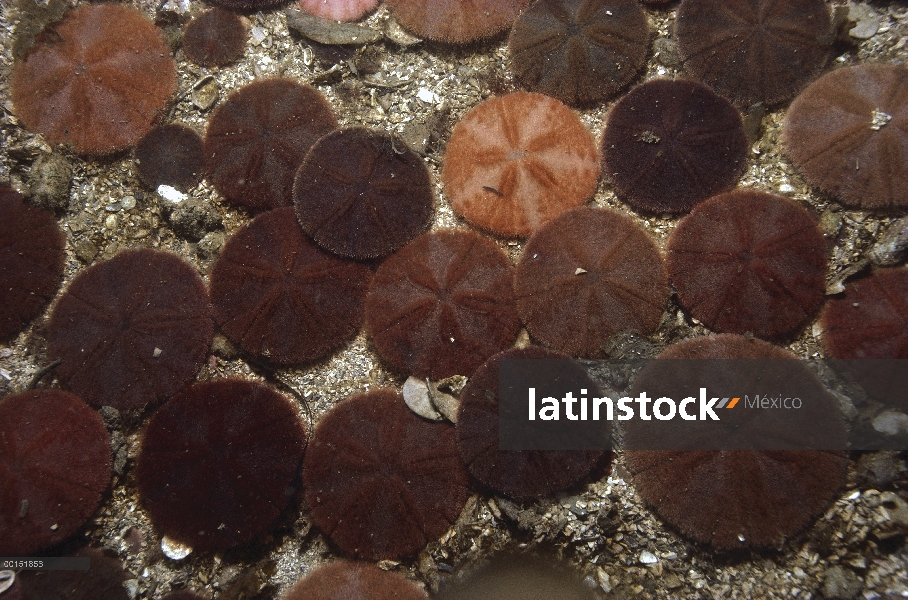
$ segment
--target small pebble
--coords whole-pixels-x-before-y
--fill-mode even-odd
[[[655,555],[647,550],[645,550],[640,553],[639,562],[642,564],[655,564],[660,560]]]
[[[40,155],[30,168],[28,183],[31,202],[40,207],[56,211],[63,211],[68,207],[73,169],[72,163],[61,155],[54,153]]]
[[[895,266],[904,261],[908,244],[908,217],[904,217],[893,222],[879,238],[869,251],[869,258],[874,265],[881,266]]]
[[[887,410],[876,416],[872,421],[873,428],[878,432],[883,434],[892,436],[896,435],[901,431],[908,433],[908,416],[903,413],[891,410]]]
[[[829,600],[853,600],[857,598],[863,588],[863,581],[852,571],[844,568],[836,564],[828,570],[822,586],[822,595]]]
[[[868,39],[874,36],[878,31],[880,27],[880,22],[879,17],[870,7],[865,4],[850,4],[849,7],[848,19],[857,23],[849,32],[850,36],[857,39]]]
[[[191,99],[194,106],[201,110],[207,110],[217,101],[219,93],[219,89],[217,81],[212,78],[204,83],[198,84],[192,91]]]

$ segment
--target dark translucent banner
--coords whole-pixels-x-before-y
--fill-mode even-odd
[[[0,557],[0,570],[76,570],[87,571],[90,567],[90,559],[87,557]]]
[[[686,360],[672,359],[587,361],[506,359],[501,361],[499,399],[499,443],[502,450],[578,450],[603,449],[615,446],[631,450],[818,450],[822,451],[908,449],[908,360],[807,361],[790,359],[768,360]]]

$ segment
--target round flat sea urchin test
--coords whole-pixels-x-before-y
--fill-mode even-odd
[[[832,71],[809,86],[793,102],[786,116],[783,129],[783,142],[786,152],[811,184],[835,196],[851,207],[869,209],[908,208],[908,70],[902,65],[867,64]]]
[[[225,245],[211,273],[211,296],[217,322],[228,338],[249,354],[283,365],[295,364],[324,356],[357,333],[363,321],[365,297],[372,272],[366,265],[343,260],[319,250],[299,229],[293,207],[284,207],[261,214],[236,233]]]
[[[264,210],[292,204],[293,178],[305,155],[318,139],[338,126],[327,100],[314,88],[286,79],[275,78],[258,80],[235,91],[214,112],[209,121],[204,141],[206,169],[215,188],[231,202],[255,210]]]
[[[0,554],[7,556],[24,556],[51,546],[73,534],[94,512],[110,482],[111,464],[110,438],[100,416],[76,396],[59,390],[31,390],[0,400],[0,479],[3,491],[0,497]]]
[[[198,65],[207,67],[228,65],[242,57],[248,34],[247,28],[239,16],[233,12],[216,7],[199,13],[187,25],[183,33],[182,48],[189,60]]]
[[[507,256],[491,241],[468,230],[441,230],[421,236],[385,261],[379,268],[371,284],[366,301],[366,327],[382,357],[404,373],[437,380],[454,375],[469,375],[489,357],[511,345],[520,327],[513,300],[513,268]]]
[[[681,304],[714,332],[749,333],[761,338],[776,339],[793,334],[811,319],[824,300],[827,257],[827,245],[815,219],[803,208],[787,199],[758,191],[736,190],[710,199],[700,204],[677,225],[667,244],[667,267]]]
[[[656,79],[637,86],[615,104],[609,112],[601,143],[604,171],[613,184],[619,196],[636,209],[658,213],[677,213],[689,211],[694,205],[715,194],[732,189],[746,168],[749,146],[740,114],[729,102],[701,84],[692,81]]]
[[[843,295],[829,300],[821,316],[823,344],[830,358],[845,360],[844,369],[871,395],[893,405],[908,409],[908,377],[900,359],[908,359],[908,272],[906,268],[878,269],[871,274],[849,282]]]
[[[847,455],[842,451],[804,450],[626,450],[627,465],[634,475],[634,486],[646,504],[652,507],[662,519],[688,537],[719,549],[758,548],[776,547],[807,526],[830,505],[836,492],[844,484]],[[750,340],[738,335],[725,334],[686,340],[670,347],[660,354],[659,359],[727,359],[796,360],[791,353],[760,340]],[[630,430],[627,434],[632,444],[634,432]],[[834,403],[828,409],[835,412]]]
[[[378,4],[378,0],[299,0],[298,5],[303,12],[325,19],[341,21],[356,21],[375,9]]]
[[[383,570],[369,563],[339,560],[319,567],[297,582],[282,596],[279,600],[428,600],[426,592],[399,574]]]
[[[201,137],[191,128],[178,124],[169,124],[153,128],[140,139],[134,151],[139,178],[148,187],[155,190],[161,185],[171,186],[186,193],[201,181],[204,170],[203,145]]]
[[[871,275],[849,282],[842,297],[829,300],[822,314],[823,334],[823,344],[834,359],[899,359],[908,358],[908,269],[902,268],[879,269]]]
[[[525,500],[551,494],[569,488],[588,475],[603,455],[602,451],[585,450],[555,451],[526,450],[510,451],[499,449],[499,377],[500,363],[504,359],[541,360],[571,360],[565,355],[529,345],[525,348],[507,350],[492,357],[473,374],[462,391],[457,423],[457,447],[462,460],[471,476],[496,491],[510,497]],[[584,373],[574,376],[578,382],[577,389],[585,384],[592,394],[598,392],[598,386]]]
[[[160,31],[136,9],[114,4],[86,4],[75,9],[45,31],[44,42],[32,47],[13,70],[11,95],[16,113],[28,128],[42,134],[53,144],[68,142],[81,154],[103,155],[132,146],[150,127],[176,89],[176,67]]]
[[[445,191],[455,211],[464,216],[471,224],[504,236],[527,236],[563,211],[584,203],[594,195],[600,174],[599,155],[592,136],[574,112],[557,100],[537,93],[517,92],[484,101],[469,111],[455,127],[446,148],[442,177]]]
[[[834,38],[829,8],[824,0],[683,0],[678,9],[675,27],[679,55],[687,72],[739,106],[745,107],[758,103],[773,105],[787,101],[796,95],[800,89],[820,73],[831,57],[831,45]]]
[[[154,413],[144,433],[137,465],[138,493],[154,524],[163,534],[199,550],[221,550],[246,543],[271,526],[288,503],[288,489],[298,473],[306,441],[306,432],[294,406],[280,394],[267,385],[236,379],[226,379],[195,384],[177,395]]]
[[[547,346],[571,356],[596,357],[603,355],[602,345],[613,335],[626,330],[648,335],[659,325],[670,292],[661,253],[645,231],[627,217],[611,210],[588,207],[581,207],[564,213],[540,229],[526,244],[517,267],[515,285],[518,312],[530,335]]]
[[[203,362],[213,336],[212,310],[204,284],[194,268],[175,255],[160,251],[142,249],[122,251],[110,260],[96,264],[79,274],[54,306],[47,333],[49,355],[62,361],[54,373],[59,381],[96,408],[108,405],[123,411],[137,412],[147,405],[156,404],[170,397],[193,380]]]
[[[529,4],[529,0],[388,0],[386,3],[394,18],[404,27],[421,37],[436,41],[457,44],[464,44],[490,37],[510,27],[514,20]]]
[[[431,177],[422,159],[394,135],[361,127],[351,127],[332,132],[319,140],[308,153],[295,177],[293,195],[300,226],[322,247],[338,255],[360,259],[373,258],[388,255],[400,248],[426,229],[431,221],[433,198]]]
[[[119,560],[109,556],[102,551],[92,548],[86,548],[74,553],[72,557],[88,558],[91,566],[87,571],[77,570],[54,570],[42,571],[24,570],[16,576],[21,582],[22,600],[133,600],[123,583],[132,576],[127,574]]]
[[[502,557],[494,557],[477,569],[463,577],[459,575],[446,578],[437,594],[432,597],[436,600],[595,600],[598,596],[576,573],[572,573],[558,564],[558,560],[551,557],[541,557],[514,555]]]
[[[631,81],[643,66],[649,45],[650,35],[646,14],[635,0],[538,0],[516,20],[509,39],[512,67],[521,86],[556,98],[570,105],[585,105],[611,96]]]
[[[52,213],[29,206],[18,192],[8,187],[0,186],[0,283],[0,341],[6,341],[22,330],[26,324],[41,313],[54,295],[62,280],[65,257],[64,251],[65,239]]]
[[[457,453],[454,427],[446,423],[435,423],[424,420],[410,410],[399,393],[389,390],[376,390],[341,401],[319,422],[306,452],[303,475],[306,497],[316,524],[345,552],[373,561],[412,555],[443,534],[459,516],[470,494],[467,476]]]

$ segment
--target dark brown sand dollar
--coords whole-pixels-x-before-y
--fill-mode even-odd
[[[443,534],[458,517],[469,495],[467,476],[457,453],[455,434],[452,424],[427,422],[410,410],[399,393],[389,390],[376,390],[342,401],[319,422],[306,452],[303,477],[307,500],[315,522],[343,551],[368,560],[394,559],[413,554]]]
[[[634,486],[643,499],[662,519],[688,537],[719,549],[760,548],[777,547],[806,527],[827,508],[844,482],[847,455],[843,451],[831,450],[626,450],[627,465],[634,475]],[[671,346],[660,355],[659,359],[752,359],[795,360],[795,355],[760,340],[749,340],[740,335],[723,334],[716,336],[693,338]],[[634,430],[627,431],[633,444]],[[840,434],[844,441],[844,427]]]
[[[783,132],[785,150],[811,184],[839,198],[849,206],[868,209],[908,208],[908,69],[900,65],[867,64],[833,71],[813,83],[796,98],[786,116]]]
[[[174,254],[148,249],[122,251],[110,260],[96,264],[78,275],[55,305],[48,328],[49,355],[62,361],[54,372],[59,381],[96,408],[109,405],[123,411],[139,411],[149,404],[157,404],[169,398],[193,380],[206,355],[213,335],[212,310],[203,281],[193,267]]]
[[[62,280],[65,257],[65,238],[52,213],[38,209],[25,203],[21,195],[13,189],[3,186],[0,190],[0,282],[0,341],[6,341],[22,330],[25,325],[43,311],[56,292]]]
[[[644,64],[649,44],[650,34],[646,14],[635,0],[541,0],[531,5],[516,21],[510,35],[509,46],[513,68],[521,85],[527,88],[556,98],[572,106],[588,104],[611,96],[633,79]]]
[[[365,265],[341,259],[320,250],[300,230],[292,207],[284,207],[261,214],[239,231],[227,242],[211,272],[211,293],[216,320],[228,338],[249,354],[282,365],[294,364],[324,356],[355,335],[362,324],[365,298],[372,271]]]
[[[515,287],[518,311],[530,334],[547,346],[571,356],[597,357],[602,355],[602,345],[611,336],[624,330],[644,334],[652,332],[659,325],[669,293],[667,278],[661,254],[646,232],[627,217],[611,210],[583,207],[566,212],[540,229],[527,243],[517,268]]]
[[[750,333],[760,338],[773,339],[791,335],[810,320],[824,301],[827,257],[826,242],[813,217],[803,208],[784,198],[758,191],[739,190],[714,197],[700,204],[676,227],[668,242],[667,267],[681,304],[713,331],[733,333]]]
[[[192,385],[178,394],[153,414],[144,433],[136,470],[138,493],[154,524],[163,534],[199,550],[221,550],[248,542],[271,526],[288,503],[288,490],[298,474],[307,435],[293,404],[271,387],[259,383],[237,379],[221,379]]]
[[[759,103],[771,105],[784,102],[795,96],[800,89],[819,74],[830,59],[833,36],[829,9],[824,0],[685,0],[679,6],[675,28],[679,55],[686,71],[711,87],[719,94],[744,107]]]
[[[456,374],[469,375],[490,356],[504,349],[515,339],[519,325],[512,292],[514,270],[507,256],[488,239],[466,230],[440,230],[419,237],[383,263],[373,279],[366,301],[366,326],[383,358],[405,373],[437,380]]]
[[[139,178],[148,187],[155,190],[161,185],[171,186],[183,192],[187,192],[201,181],[204,170],[203,142],[200,136],[192,129],[186,126],[174,123],[153,128],[140,139],[134,151]]]
[[[601,143],[604,171],[613,184],[618,195],[637,210],[674,213],[689,211],[694,205],[715,194],[731,189],[744,172],[749,145],[739,113],[728,101],[717,95],[704,85],[692,81],[656,79],[637,86],[615,104],[609,112]]]
[[[0,554],[7,556],[25,556],[53,545],[73,534],[94,512],[110,482],[111,464],[110,438],[99,415],[75,395],[59,390],[44,389],[28,391],[5,398],[0,402],[0,479],[3,491],[0,496]]]
[[[385,571],[373,564],[346,560],[339,560],[318,567],[304,578],[295,583],[279,600],[426,600],[428,597],[425,591],[398,573]]]
[[[307,155],[295,178],[293,194],[298,218],[303,229],[322,247],[338,255],[360,259],[385,256],[399,249],[427,228],[432,215],[433,194],[430,175],[422,159],[394,135],[361,127],[352,127],[333,132],[320,139]]]
[[[507,350],[492,357],[473,374],[462,391],[457,423],[457,446],[461,457],[471,476],[497,492],[522,500],[548,495],[569,488],[587,476],[603,455],[603,451],[585,450],[557,451],[525,450],[513,451],[499,450],[499,371],[501,359],[553,360],[570,360],[565,355],[538,347],[530,346],[525,348]],[[575,379],[584,380],[590,394],[599,393],[596,384],[583,373]]]
[[[235,91],[217,108],[210,118],[204,141],[206,168],[214,187],[233,203],[245,206],[253,210],[265,210],[293,204],[292,190],[294,177],[307,152],[319,138],[337,127],[337,121],[327,101],[315,88],[288,79],[276,78],[257,80]]]

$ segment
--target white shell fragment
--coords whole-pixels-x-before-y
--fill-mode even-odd
[[[169,558],[173,560],[182,560],[191,554],[194,548],[181,543],[166,536],[163,536],[161,542],[161,548],[163,553]]]
[[[429,389],[426,381],[412,376],[405,381],[402,391],[407,406],[415,413],[427,419],[438,421],[443,419],[442,415],[436,410],[429,396]]]
[[[451,395],[438,391],[437,386],[429,381],[410,376],[404,384],[402,391],[407,406],[415,413],[425,418],[436,421],[446,419],[453,423],[457,423],[457,414],[459,406],[459,400]]]

